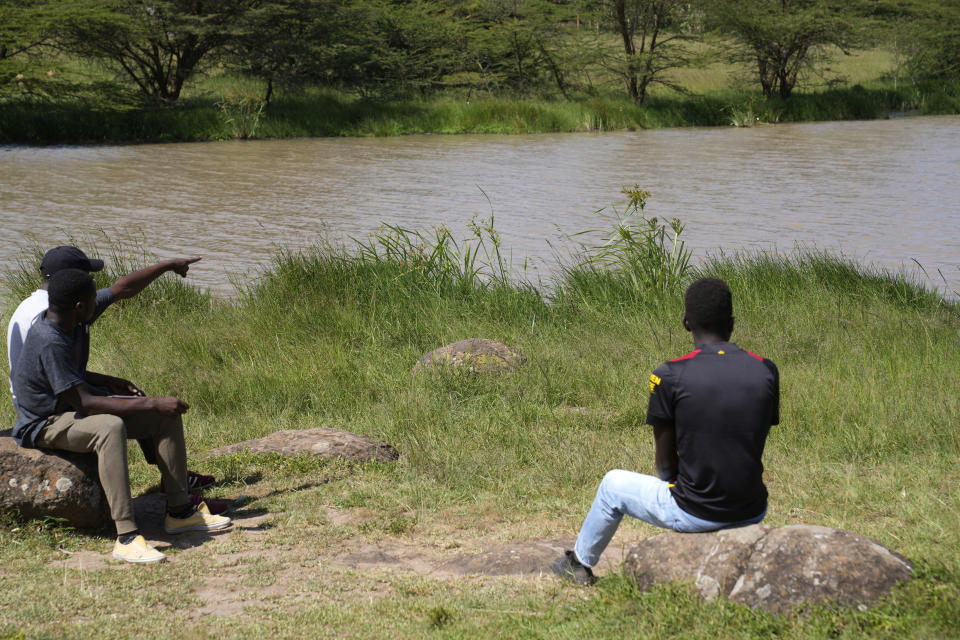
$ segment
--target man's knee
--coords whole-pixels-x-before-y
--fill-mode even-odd
[[[98,421],[97,429],[98,435],[98,439],[104,442],[120,441],[125,447],[126,439],[126,428],[123,419],[118,416],[105,414],[97,417]]]
[[[634,474],[628,471],[618,469],[614,469],[606,473],[601,482],[601,488],[605,491],[613,493],[619,493],[625,490],[630,485],[630,481]]]
[[[81,431],[85,434],[81,437],[86,439],[90,450],[100,452],[109,448],[121,449],[126,447],[126,428],[122,418],[108,414],[102,414],[85,418]],[[67,436],[73,438],[78,436]]]
[[[162,424],[162,431],[167,434],[174,436],[183,435],[183,422],[181,416],[177,415],[178,416],[172,416],[166,417]]]
[[[181,416],[167,416],[155,413],[146,413],[131,418],[128,430],[130,437],[149,440],[155,442],[166,437],[182,437],[183,431],[183,424]]]

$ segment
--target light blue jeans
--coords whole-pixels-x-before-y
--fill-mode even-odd
[[[623,516],[628,515],[659,527],[685,533],[703,532],[758,523],[765,517],[766,511],[751,519],[732,523],[704,520],[681,510],[669,489],[669,483],[656,477],[623,470],[612,470],[605,475],[579,533],[574,549],[577,559],[586,566],[593,568],[615,533]]]

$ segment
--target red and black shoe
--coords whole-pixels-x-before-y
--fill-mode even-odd
[[[188,491],[198,491],[209,487],[215,484],[216,480],[213,476],[200,474],[188,470]]]
[[[213,476],[196,473],[188,470],[187,474],[188,478],[188,486],[187,488],[189,492],[199,491],[209,487],[215,484],[216,480]],[[161,492],[165,492],[165,487],[161,478],[160,489]]]
[[[211,515],[222,515],[228,512],[230,503],[227,501],[223,501],[210,498],[205,498],[197,492],[190,492],[190,504],[195,507],[199,506],[200,503],[206,503],[208,509]]]

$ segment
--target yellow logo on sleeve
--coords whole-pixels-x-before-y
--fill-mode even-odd
[[[661,378],[655,375],[656,374],[651,374],[649,380],[649,390],[652,395],[655,392],[656,386],[661,383]]]

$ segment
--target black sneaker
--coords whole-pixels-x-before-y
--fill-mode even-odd
[[[558,559],[553,563],[552,568],[553,572],[559,576],[581,586],[588,586],[593,584],[596,580],[591,568],[579,562],[572,550],[566,550],[564,556]]]

